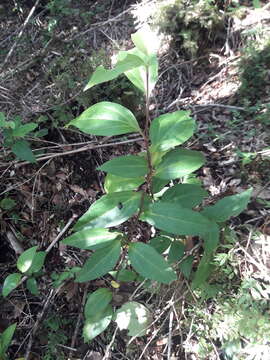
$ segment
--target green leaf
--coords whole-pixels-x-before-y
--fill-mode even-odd
[[[252,0],[253,5],[256,10],[257,7],[257,9],[262,7],[261,2],[260,0]]]
[[[26,284],[27,289],[32,293],[30,294],[37,295],[39,294],[39,288],[38,290],[37,282],[35,278],[32,277],[27,279]]]
[[[107,194],[108,193],[119,192],[137,189],[140,185],[144,183],[145,181],[144,177],[129,178],[125,178],[113,175],[114,174],[107,174],[105,179],[104,188]]]
[[[3,297],[4,297],[8,296],[11,292],[13,290],[17,287],[22,277],[22,275],[18,273],[15,273],[8,275],[5,280],[3,285],[2,292]]]
[[[202,185],[202,181],[198,178],[196,174],[190,174],[184,177],[182,182],[184,183],[182,184],[190,184],[200,186]]]
[[[214,252],[216,249],[218,245],[219,241],[219,236],[220,230],[218,225],[214,223],[212,223],[212,225],[208,232],[207,232],[203,235],[204,243],[205,254],[210,254]]]
[[[150,128],[150,137],[152,145],[156,151],[166,151],[175,147],[176,146],[181,144],[188,140],[193,134],[195,127],[195,122],[190,116],[190,111],[176,111],[176,112],[165,114],[160,116],[152,121]]]
[[[156,55],[152,55],[149,61],[148,73],[149,91],[149,95],[150,95],[155,86],[158,79],[158,60]]]
[[[152,190],[154,194],[157,194],[158,193],[168,184],[169,180],[167,179],[165,180],[154,176],[152,179]]]
[[[85,318],[93,317],[97,314],[103,312],[108,306],[112,299],[112,292],[106,288],[99,288],[99,289],[89,295],[85,305],[84,312]]]
[[[36,254],[36,249],[37,251],[38,246],[34,246],[34,247],[28,249],[22,253],[19,257],[17,261],[17,268],[23,273],[24,273],[28,270],[29,270],[33,262],[34,258]]]
[[[121,156],[108,161],[98,168],[98,169],[112,174],[118,176],[126,178],[136,178],[141,176],[145,176],[148,172],[147,160],[143,157],[134,155],[128,155],[126,156]]]
[[[128,302],[121,306],[121,308],[117,310],[115,320],[120,330],[127,329],[128,331],[128,335],[136,337],[137,336],[142,336],[146,334],[147,329],[151,322],[151,314],[149,310],[143,305],[137,302],[131,301],[133,302]]]
[[[154,32],[152,32],[149,26],[142,28],[135,33],[131,35],[131,37],[132,41],[137,48],[148,57],[156,53],[159,47],[159,40],[157,36]]]
[[[239,215],[247,206],[250,200],[252,192],[252,187],[242,193],[226,197],[218,201],[215,205],[207,207],[201,212],[203,215],[217,222],[223,222],[229,219],[230,217]]]
[[[170,245],[171,245],[171,241],[168,237],[162,236],[159,236],[152,238],[149,243],[149,245],[155,249],[159,254],[161,254],[166,250],[167,250]]]
[[[21,125],[13,130],[12,135],[12,136],[17,137],[23,137],[35,129],[38,125],[34,123],[27,123],[29,124]]]
[[[168,261],[170,264],[179,261],[184,255],[185,250],[185,246],[182,242],[178,240],[174,240],[171,244],[168,255]]]
[[[40,271],[44,264],[47,253],[44,251],[40,251],[36,253],[33,259],[31,266],[27,271],[27,274],[31,274],[36,273],[39,271]]]
[[[148,63],[149,69],[148,75],[149,87],[149,94],[152,91],[158,78],[158,61],[155,55],[150,57],[150,58],[145,55],[139,50],[136,47],[128,51],[120,51],[117,58],[121,61],[127,54],[132,54],[138,56],[142,59],[144,63]],[[138,88],[143,92],[146,93],[147,87],[147,75],[146,66],[141,66],[134,69],[125,72],[125,74],[130,81]]]
[[[135,281],[135,280],[137,277],[138,276],[137,273],[131,270],[123,269],[119,270],[121,271],[111,271],[110,274],[112,276],[118,281],[121,282],[128,282]]]
[[[6,329],[4,331],[1,335],[1,340],[0,355],[5,353],[7,350],[12,340],[12,338],[16,329],[16,323],[15,323],[11,325]]]
[[[192,208],[200,204],[204,198],[208,196],[208,193],[203,189],[200,186],[191,184],[177,184],[167,190],[162,197],[162,201],[164,201],[178,203],[183,207],[188,208]]]
[[[16,202],[13,199],[9,198],[5,198],[0,201],[0,207],[5,210],[10,210],[16,206]]]
[[[160,164],[156,166],[156,171],[155,176],[162,179],[174,179],[182,177],[189,174],[193,172],[199,168],[203,165],[205,160],[203,155],[199,152],[191,150],[181,149],[177,149],[170,152],[164,156]]]
[[[90,257],[86,262],[82,268],[77,274],[76,278],[76,282],[84,282],[96,279],[104,275],[114,268],[117,262],[120,255],[121,249],[121,245],[120,241],[116,240],[113,243],[101,249],[96,250]]]
[[[55,288],[59,287],[65,280],[74,278],[75,273],[79,272],[82,269],[79,267],[74,267],[70,269],[68,270],[70,271],[65,271],[59,274],[55,273],[55,272],[51,274],[51,278],[54,280],[52,285],[53,285],[54,289]]]
[[[68,237],[61,241],[63,244],[76,247],[77,248],[87,250],[94,250],[108,246],[113,240],[122,235],[121,233],[117,232],[110,232],[109,230],[102,228],[95,228],[91,229],[87,228],[77,232]]]
[[[3,127],[4,127],[6,121],[5,120],[5,114],[2,112],[0,112],[0,126]]]
[[[162,256],[153,248],[149,245],[139,242],[135,243],[131,243],[129,247],[128,256],[131,264],[136,271],[141,275],[147,278],[164,283],[169,283],[177,279],[176,273],[172,269]]]
[[[161,230],[163,230],[173,234],[180,235],[203,235],[207,233],[210,229],[216,226],[216,224],[212,222],[207,218],[203,216],[199,213],[189,209],[181,207],[181,205],[168,202],[159,201],[150,205],[148,210],[147,210],[142,214],[140,219],[147,222],[152,225]]]
[[[86,109],[80,116],[69,122],[67,126],[73,125],[78,128],[82,131],[88,134],[107,136],[119,135],[124,134],[136,132],[141,132],[140,128],[135,117],[130,110],[119,104],[111,102],[100,102]]]
[[[34,137],[37,138],[37,137],[40,138],[46,136],[48,133],[48,129],[42,129],[38,131],[37,130],[34,134]]]
[[[99,228],[116,226],[124,222],[134,214],[139,208],[142,194],[139,192],[126,191],[124,192],[110,193],[103,196],[93,204],[92,204],[87,212],[79,219],[74,228],[74,230],[80,230],[85,227],[90,228],[98,227]]]
[[[183,274],[185,278],[189,279],[193,265],[194,257],[191,255],[190,255],[180,263],[179,268],[182,273]]]
[[[113,310],[111,305],[109,305],[104,311],[104,312],[96,314],[95,316],[87,319],[86,320],[84,324],[83,331],[84,342],[87,342],[92,340],[93,339],[105,330],[109,325],[112,319],[113,315]]]
[[[156,149],[151,145],[149,149],[150,150],[151,160],[153,167],[156,167],[161,162],[163,157],[170,151],[156,151]]]
[[[121,74],[136,67],[144,65],[144,63],[141,58],[135,55],[129,54],[127,53],[125,57],[120,61],[118,61],[116,65],[113,69],[109,70],[106,70],[102,65],[98,67],[92,75],[88,83],[84,89],[84,91],[85,91],[98,84],[100,84],[111,80],[116,78],[117,77]]]
[[[192,288],[194,289],[199,287],[203,285],[206,281],[212,272],[213,270],[213,265],[211,264],[212,256],[209,254],[204,254],[203,257],[202,257],[192,282]]]
[[[19,140],[14,143],[11,148],[12,152],[15,154],[18,159],[28,161],[32,163],[36,162],[36,159],[30,147],[28,142],[24,140]]]

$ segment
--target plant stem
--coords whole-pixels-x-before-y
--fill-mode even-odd
[[[145,108],[146,122],[144,131],[143,136],[146,150],[148,167],[149,168],[149,172],[146,179],[148,190],[152,198],[153,196],[151,188],[151,181],[153,174],[153,168],[151,158],[150,150],[149,137],[150,117],[149,106],[150,108],[150,102],[149,81],[149,67],[147,67],[146,70],[146,91],[145,100],[146,98],[145,104]]]
[[[136,217],[137,221],[138,221],[141,214],[143,210],[144,201],[147,191],[150,195],[153,200],[153,194],[151,186],[152,182],[153,172],[153,168],[151,158],[149,139],[150,117],[149,107],[150,105],[149,79],[149,68],[147,65],[146,70],[146,84],[145,105],[145,114],[146,118],[145,129],[140,133],[143,137],[144,142],[146,150],[147,159],[148,167],[149,171],[146,177],[146,187],[142,187],[142,195],[138,213]]]

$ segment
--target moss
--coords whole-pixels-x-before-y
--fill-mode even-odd
[[[176,0],[166,5],[163,0],[158,7],[157,13],[155,17],[154,25],[159,28],[159,31],[172,36],[174,41],[178,48],[180,47],[184,55],[188,58],[196,56],[204,48],[214,42],[220,37],[223,37],[225,26],[223,14],[219,10],[214,1],[196,0]]]
[[[253,49],[253,51],[250,51],[250,55],[243,58],[240,63],[241,77],[241,85],[239,91],[239,95],[242,100],[248,101],[250,105],[255,105],[260,102],[262,98],[269,98],[270,94],[270,75],[269,71],[270,67],[270,41],[264,48],[264,49],[258,52]]]

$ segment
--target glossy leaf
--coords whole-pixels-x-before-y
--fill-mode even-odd
[[[154,194],[155,194],[159,193],[168,183],[169,181],[170,180],[166,179],[165,180],[154,176],[152,179],[152,190]]]
[[[148,57],[156,53],[159,47],[159,40],[156,34],[152,31],[151,30],[149,26],[145,26],[139,30],[135,33],[131,35],[131,37],[132,41],[137,48]]]
[[[128,335],[134,337],[138,336],[142,336],[146,334],[147,329],[151,322],[151,314],[149,310],[143,305],[137,302],[131,301],[133,302],[128,302],[121,306],[121,308],[116,311],[116,315],[115,320],[120,330],[128,329]]]
[[[146,221],[150,224],[154,226],[158,229],[166,231],[173,234],[180,235],[203,235],[209,231],[213,227],[217,225],[212,222],[207,218],[203,216],[199,213],[189,209],[181,207],[181,205],[168,202],[159,201],[150,205],[148,210],[144,212],[141,216],[141,220]]]
[[[105,136],[111,136],[124,134],[136,132],[140,132],[139,126],[135,117],[130,110],[119,104],[111,102],[100,102],[86,109],[80,116],[69,122],[67,126],[73,125],[78,128],[82,131],[88,134],[98,135]]]
[[[120,255],[121,250],[121,246],[120,241],[116,240],[106,247],[96,250],[85,263],[81,270],[77,274],[76,278],[76,282],[84,282],[96,279],[104,275],[114,268],[117,262]]]
[[[126,282],[135,281],[135,280],[137,277],[137,273],[131,270],[123,269],[119,270],[121,271],[114,271],[110,272],[110,275],[114,277],[117,281],[122,282]]]
[[[158,64],[157,57],[154,55],[149,58],[139,50],[136,47],[128,51],[120,51],[118,55],[118,59],[121,60],[128,54],[132,54],[140,57],[144,62],[144,63],[148,63],[149,69],[148,73],[149,87],[149,92],[152,91],[158,78]],[[134,69],[125,72],[125,74],[130,81],[138,88],[143,92],[146,93],[147,87],[147,75],[146,66],[141,66]]]
[[[61,241],[63,244],[76,247],[77,248],[87,250],[94,250],[108,246],[108,245],[118,237],[122,234],[118,232],[111,232],[104,228],[88,228],[77,232],[68,237]]]
[[[120,156],[108,161],[98,168],[98,169],[109,173],[118,176],[126,178],[136,178],[141,176],[145,176],[148,172],[148,168],[146,159],[142,156],[130,155],[125,156]]]
[[[11,149],[14,154],[21,160],[23,160],[28,161],[32,163],[36,162],[36,159],[30,147],[28,142],[24,140],[18,140],[12,145]]]
[[[32,277],[27,279],[26,284],[27,289],[32,293],[30,294],[37,295],[39,294],[39,292],[36,279]]]
[[[174,179],[182,177],[191,173],[200,168],[204,163],[204,156],[199,152],[191,150],[181,149],[177,149],[170,152],[164,156],[160,164],[156,166],[156,171],[155,176],[162,179]]]
[[[152,121],[150,128],[150,138],[152,145],[156,151],[165,151],[173,148],[183,143],[189,139],[193,134],[195,126],[195,122],[190,116],[190,111],[176,111],[176,112],[165,114],[160,116]]]
[[[239,194],[228,196],[218,201],[215,205],[207,207],[202,211],[203,215],[217,222],[223,222],[229,219],[230,217],[239,215],[247,206],[251,196],[252,188]]]
[[[89,209],[78,221],[74,227],[74,230],[81,230],[85,227],[89,228],[93,228],[97,227],[99,228],[116,226],[124,222],[134,214],[139,208],[142,194],[139,192],[126,191],[124,192],[110,193],[103,196],[93,204],[91,205]]]
[[[33,246],[35,247],[32,247],[23,252],[19,257],[17,261],[17,268],[23,273],[27,271],[31,266],[33,262],[38,246]]]
[[[87,318],[84,324],[83,331],[84,342],[89,342],[105,330],[109,325],[112,319],[113,315],[113,310],[111,305],[109,305],[104,311],[104,312],[96,314],[94,317]]]
[[[150,57],[149,62],[148,72],[149,90],[149,95],[150,95],[155,86],[158,79],[158,60],[156,55],[154,55]]]
[[[106,288],[99,288],[99,289],[89,295],[85,305],[84,312],[85,318],[94,317],[99,313],[102,313],[108,306],[112,299],[112,292]]]
[[[0,345],[1,345],[0,350],[0,355],[4,355],[6,352],[12,340],[14,333],[16,329],[17,324],[15,323],[11,325],[6,329],[4,330],[0,337],[1,342]]]
[[[130,54],[126,54],[125,58],[124,58],[120,61],[118,61],[116,65],[113,69],[107,70],[101,65],[98,67],[92,75],[88,83],[84,89],[84,91],[85,91],[98,84],[100,84],[111,80],[116,78],[121,74],[136,67],[144,65],[144,63],[141,58],[135,55]]]
[[[5,278],[5,280],[3,284],[2,293],[3,297],[5,297],[9,295],[18,285],[22,277],[22,275],[18,273],[13,273],[9,275]]]
[[[204,185],[203,184],[203,183],[200,178],[198,178],[196,174],[193,173],[188,175],[183,178],[183,184],[190,184],[200,186]]]
[[[105,179],[104,188],[107,194],[108,193],[119,192],[137,189],[140,185],[144,183],[145,181],[144,177],[129,178],[116,176],[112,174],[107,174]]]
[[[164,151],[158,151],[151,145],[149,149],[150,150],[151,160],[152,164],[154,168],[161,163],[162,159],[169,151],[170,150]]]
[[[159,254],[161,254],[166,250],[168,249],[171,244],[171,240],[167,237],[163,236],[158,236],[153,238],[152,238],[149,243],[149,245],[155,249]]]
[[[173,270],[161,255],[153,248],[149,245],[139,242],[135,243],[131,243],[129,247],[128,256],[131,264],[136,271],[141,275],[147,278],[164,283],[169,283],[177,279],[176,273]]]
[[[44,251],[40,251],[36,253],[34,257],[30,268],[27,270],[27,274],[31,274],[40,271],[44,264],[46,256],[47,253]]]
[[[208,193],[198,185],[186,184],[177,184],[167,190],[162,197],[162,201],[165,201],[177,203],[186,208],[192,208],[200,204],[204,198],[208,196]]]
[[[185,246],[182,242],[178,240],[174,240],[171,244],[168,255],[168,262],[170,263],[174,263],[180,260],[184,255],[185,250]]]

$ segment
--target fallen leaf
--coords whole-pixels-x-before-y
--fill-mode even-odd
[[[88,194],[86,190],[83,189],[77,185],[69,185],[70,188],[73,192],[78,193],[84,197],[84,198],[88,198]]]

